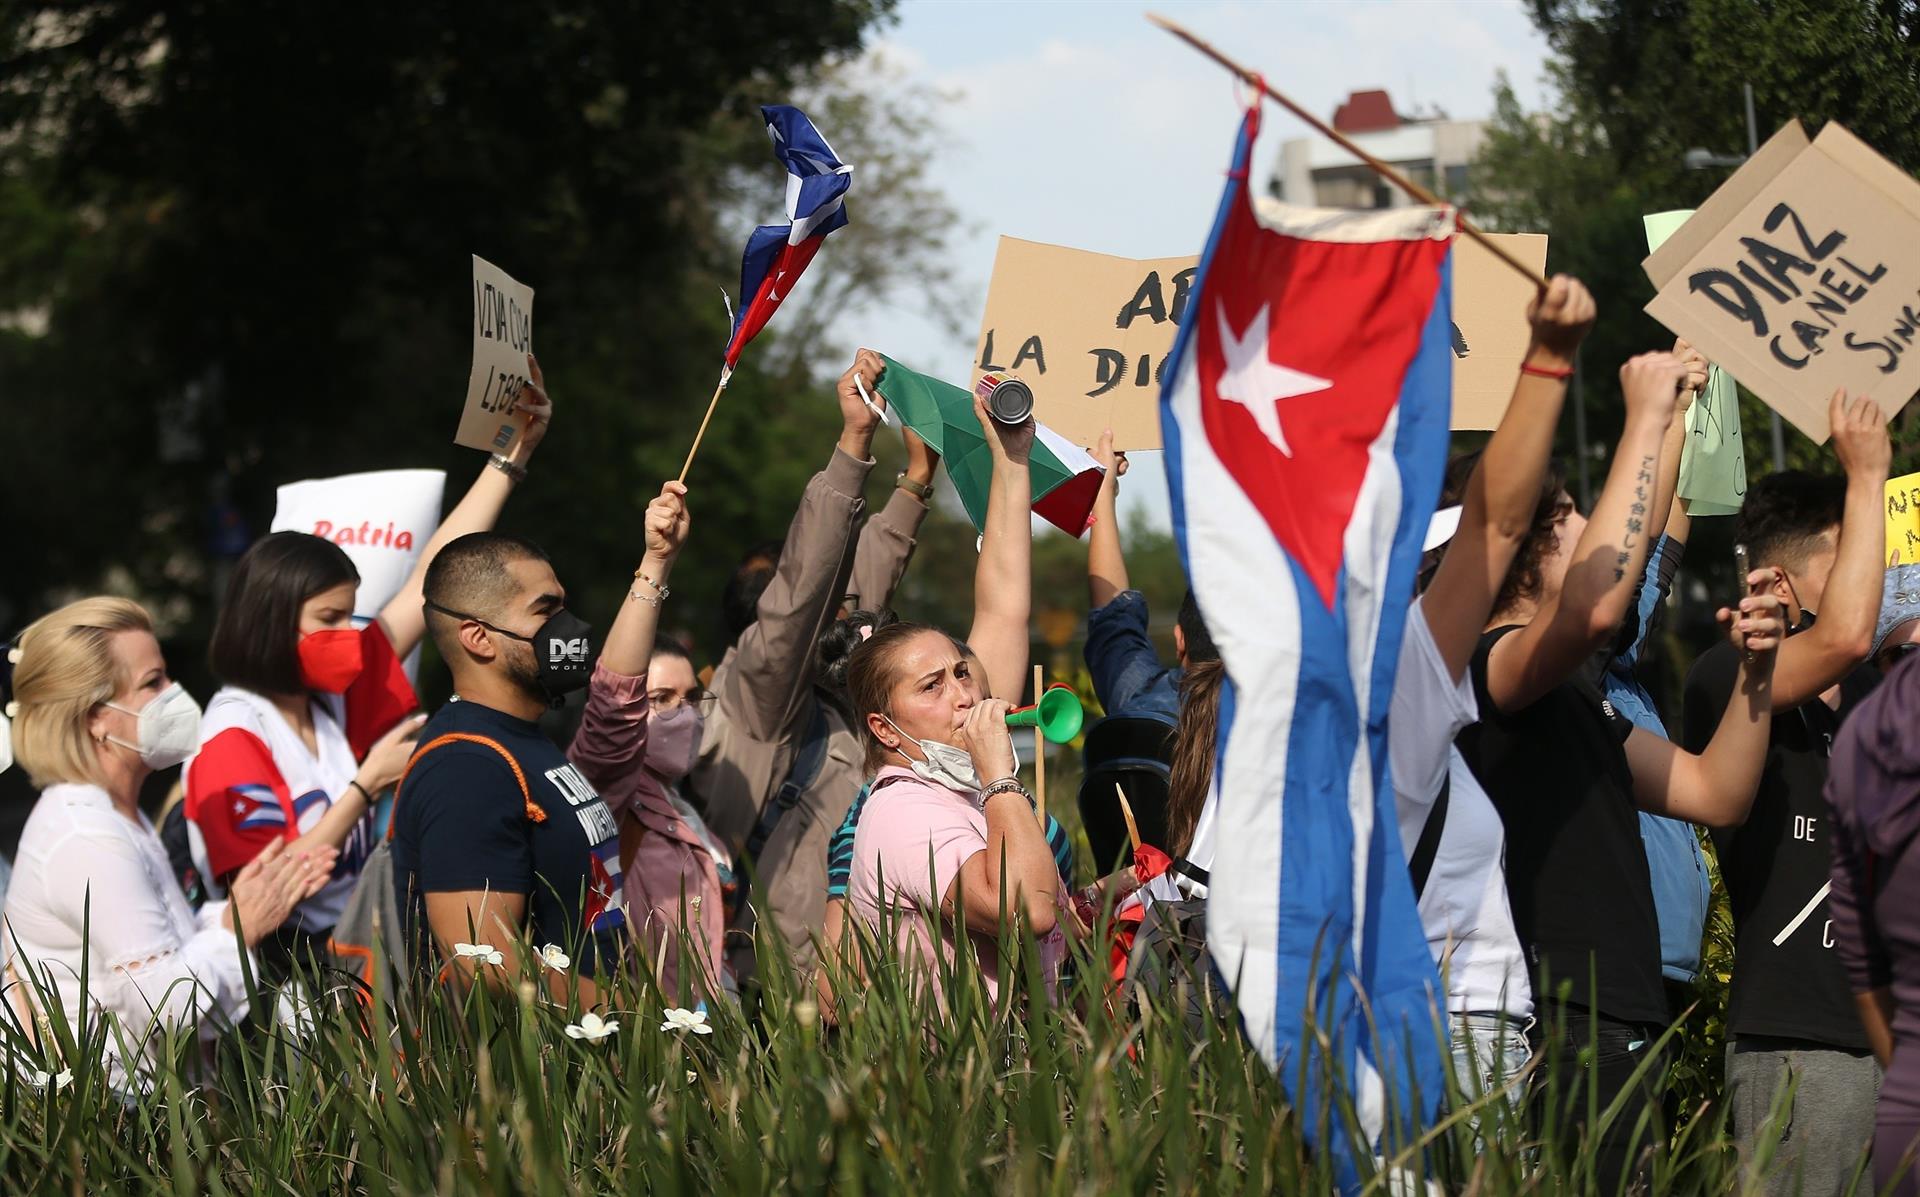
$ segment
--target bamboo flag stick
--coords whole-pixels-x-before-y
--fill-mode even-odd
[[[720,397],[730,381],[731,372],[730,368],[724,368],[720,378],[684,463],[678,479],[679,483],[684,484],[708,426],[715,411]]]
[[[1035,760],[1035,803],[1037,819],[1044,833],[1046,822],[1045,769],[1045,741],[1043,732],[1037,721],[1034,728]],[[1034,665],[1033,670],[1034,694],[1036,704],[1044,694],[1044,674],[1042,665]]]
[[[1360,160],[1372,170],[1424,205],[1450,206],[1430,191],[1371,154],[1266,83],[1261,76],[1228,57],[1180,25],[1150,12],[1146,19],[1177,37],[1231,72]],[[1517,258],[1495,243],[1462,213],[1457,216],[1457,226],[1460,232],[1478,243],[1497,258],[1521,274],[1541,292],[1545,292],[1545,283]]]
[[[1133,810],[1121,784],[1116,780],[1115,787],[1120,809],[1124,819],[1132,849],[1137,853],[1142,842]]]

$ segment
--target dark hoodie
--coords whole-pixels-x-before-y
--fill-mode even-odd
[[[1891,985],[1896,1007],[1894,1024],[1895,1060],[1881,1093],[1880,1119],[1920,1120],[1920,833],[1920,657],[1910,657],[1850,713],[1835,742],[1826,793],[1831,816],[1832,871],[1831,912],[1836,947],[1855,993]]]

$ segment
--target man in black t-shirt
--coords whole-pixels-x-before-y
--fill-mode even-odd
[[[453,540],[436,555],[423,583],[429,628],[453,675],[455,696],[420,732],[421,749],[400,788],[392,821],[396,894],[418,950],[432,952],[467,977],[506,987],[521,976],[516,941],[568,955],[584,978],[611,967],[625,938],[617,826],[606,802],[536,724],[551,699],[586,682],[591,658],[589,629],[565,610],[565,594],[543,552],[524,540],[496,533],[476,533]]]
[[[1827,894],[1831,862],[1824,791],[1832,742],[1848,709],[1870,690],[1878,675],[1861,665],[1870,648],[1882,597],[1883,494],[1891,450],[1878,408],[1859,403],[1833,424],[1833,443],[1846,472],[1845,480],[1791,471],[1765,476],[1750,489],[1736,523],[1735,542],[1747,545],[1753,566],[1771,568],[1793,629],[1777,656],[1768,755],[1752,810],[1744,825],[1717,831],[1715,840],[1736,923],[1736,951],[1727,1014],[1727,1078],[1735,1139],[1747,1159],[1765,1142],[1775,1142],[1773,1170],[1761,1182],[1770,1194],[1841,1192],[1872,1133],[1879,1076],[1829,931]],[[1695,750],[1715,734],[1735,683],[1738,655],[1723,643],[1703,654],[1686,679],[1683,745]],[[1796,1083],[1792,1106],[1775,1125],[1769,1121],[1790,1080]]]

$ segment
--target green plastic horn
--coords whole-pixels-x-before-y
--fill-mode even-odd
[[[1047,688],[1036,705],[1012,709],[1005,716],[1008,727],[1038,727],[1047,740],[1057,744],[1071,742],[1080,732],[1084,723],[1084,707],[1076,692],[1066,684],[1056,684]]]

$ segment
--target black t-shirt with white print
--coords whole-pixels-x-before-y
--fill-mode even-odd
[[[1624,1022],[1660,1025],[1670,1017],[1663,985],[1657,916],[1624,744],[1633,727],[1584,676],[1562,683],[1521,711],[1502,713],[1489,694],[1486,670],[1493,645],[1520,627],[1511,625],[1483,634],[1470,668],[1481,720],[1461,733],[1456,743],[1503,819],[1507,833],[1506,873],[1515,926],[1530,966],[1537,1010],[1551,1006],[1563,986],[1570,984],[1569,1002]]]
[[[606,970],[618,959],[625,937],[617,822],[593,786],[536,724],[473,702],[454,700],[442,708],[419,733],[422,746],[448,734],[473,734],[499,742],[513,757],[544,820],[530,819],[512,768],[498,752],[481,743],[455,742],[430,750],[415,763],[395,800],[393,845],[395,882],[400,911],[415,928],[415,945],[424,944],[424,893],[491,890],[528,896],[527,934],[533,946],[558,945],[588,974]]]
[[[1735,956],[1726,1023],[1731,1034],[1799,1039],[1855,1051],[1868,1047],[1842,965],[1835,953],[1827,899],[1831,862],[1824,791],[1833,739],[1848,711],[1871,691],[1879,675],[1863,665],[1841,680],[1838,711],[1817,697],[1795,709],[1773,715],[1766,764],[1750,815],[1742,826],[1715,832],[1714,839],[1735,922]],[[1713,738],[1731,696],[1739,664],[1733,645],[1720,643],[1699,657],[1685,685],[1682,743],[1691,751],[1700,751]]]

